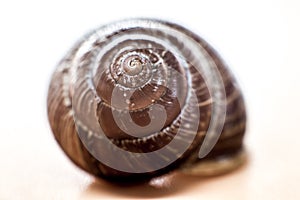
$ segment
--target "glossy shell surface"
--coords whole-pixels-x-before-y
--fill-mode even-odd
[[[223,157],[231,157],[242,151],[246,117],[244,102],[241,92],[234,78],[215,50],[201,38],[190,31],[176,24],[152,19],[133,19],[116,22],[96,29],[77,42],[60,62],[52,77],[48,95],[48,115],[50,124],[56,140],[64,151],[76,165],[90,173],[102,178],[119,181],[144,180],[170,171],[180,167],[191,166],[201,162],[218,160]]]

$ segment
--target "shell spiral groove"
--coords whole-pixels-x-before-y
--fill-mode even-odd
[[[64,151],[76,165],[90,173],[109,180],[122,181],[145,180],[179,168],[200,174],[205,174],[205,163],[214,162],[218,165],[218,161],[227,158],[235,163],[230,167],[224,168],[223,172],[240,164],[246,118],[244,102],[241,92],[234,78],[219,56],[203,39],[181,26],[167,22],[149,19],[130,19],[101,27],[88,34],[75,45],[60,62],[52,77],[48,93],[48,118],[56,140]],[[211,174],[216,174],[223,170],[215,169]],[[231,158],[240,158],[235,160]]]

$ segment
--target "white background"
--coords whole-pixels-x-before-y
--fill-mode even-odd
[[[248,132],[246,142],[253,159],[249,169],[252,175],[242,180],[247,183],[249,199],[261,197],[274,198],[299,196],[295,183],[300,180],[300,173],[296,167],[300,165],[299,158],[300,132],[298,126],[300,119],[300,82],[298,78],[300,71],[300,4],[295,0],[262,0],[242,1],[238,0],[182,1],[92,1],[28,1],[0,1],[0,8],[0,159],[0,199],[53,199],[82,197],[81,193],[92,184],[93,179],[73,166],[64,156],[54,141],[47,121],[46,106],[47,89],[51,75],[58,62],[75,41],[92,29],[115,20],[134,17],[148,17],[168,20],[183,25],[197,33],[208,41],[222,56],[236,76],[244,92],[249,115]],[[218,198],[213,195],[207,194],[207,197]],[[234,195],[227,194],[234,199]],[[267,192],[262,188],[267,188]]]

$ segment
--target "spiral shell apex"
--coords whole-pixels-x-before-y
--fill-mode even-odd
[[[178,169],[202,175],[209,171],[214,174],[231,170],[242,163],[243,145],[246,118],[244,102],[241,92],[233,76],[215,51],[201,38],[190,31],[178,25],[163,21],[150,19],[131,19],[113,23],[99,28],[83,37],[68,53],[60,62],[52,77],[48,94],[48,118],[56,140],[64,151],[76,165],[96,176],[115,181],[122,181],[145,180]],[[224,167],[219,164],[221,159],[226,159],[231,164]],[[206,169],[209,162],[215,163],[215,169]]]

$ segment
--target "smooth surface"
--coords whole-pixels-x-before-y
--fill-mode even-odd
[[[300,179],[300,141],[299,121],[300,117],[300,83],[298,79],[300,72],[299,48],[300,44],[300,6],[298,2],[286,0],[279,1],[232,1],[213,1],[194,2],[186,1],[169,5],[161,1],[153,1],[144,4],[139,1],[110,1],[103,3],[99,1],[82,1],[78,3],[71,1],[50,1],[46,3],[38,1],[13,1],[0,3],[0,89],[1,93],[0,108],[0,199],[63,199],[152,198],[188,198],[196,197],[200,199],[300,199],[299,183]],[[149,184],[134,186],[117,186],[100,180],[96,180],[74,166],[61,151],[52,136],[46,117],[46,94],[51,73],[59,60],[77,39],[93,28],[111,21],[135,16],[141,16],[167,19],[185,26],[200,34],[217,49],[237,77],[245,95],[249,116],[246,144],[250,157],[248,164],[233,173],[222,176],[207,178],[194,177],[176,173],[164,178],[154,180]]]

